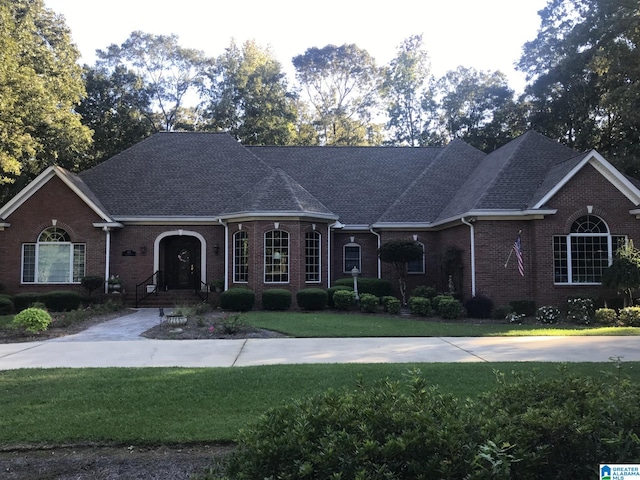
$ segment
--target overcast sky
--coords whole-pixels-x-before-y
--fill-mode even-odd
[[[156,0],[45,0],[46,6],[63,15],[82,54],[82,63],[94,64],[96,49],[103,49],[112,43],[120,44],[135,30],[156,34],[178,34],[182,46],[202,50],[209,56],[219,55],[234,37],[239,44],[253,38],[262,46],[270,45],[286,71],[293,75],[291,58],[304,52],[307,48],[354,43],[368,51],[379,64],[385,64],[393,57],[397,47],[406,37],[423,33],[424,45],[430,56],[433,72],[437,77],[459,65],[485,70],[500,70],[509,76],[511,87],[521,92],[524,84],[523,76],[515,72],[514,64],[520,56],[523,44],[535,37],[540,21],[537,13],[548,0],[398,0],[374,3],[369,0],[325,0],[317,2],[306,2],[298,0],[242,0],[237,2],[213,0],[186,0],[178,1]]]

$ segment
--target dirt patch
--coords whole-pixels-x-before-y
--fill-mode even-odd
[[[72,446],[30,449],[0,450],[0,477],[4,480],[72,480],[156,480],[188,479],[193,475],[205,473],[234,449],[231,445],[176,445],[172,446]]]

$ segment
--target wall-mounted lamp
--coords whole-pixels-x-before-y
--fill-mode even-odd
[[[216,243],[214,246],[214,252],[217,256],[219,252],[219,244]]]

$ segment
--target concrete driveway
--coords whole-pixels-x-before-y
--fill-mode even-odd
[[[0,344],[0,370],[24,368],[87,367],[235,367],[280,364],[339,363],[468,362],[518,362],[537,361],[560,362],[606,362],[618,356],[624,361],[640,361],[640,339],[636,337],[488,337],[468,338],[462,337],[376,338],[324,338],[302,339],[283,338],[224,340],[150,340],[139,335],[160,322],[157,309],[138,309],[131,314],[97,325],[75,335],[39,342]]]

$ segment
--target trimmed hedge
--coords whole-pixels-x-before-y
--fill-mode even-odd
[[[28,308],[15,315],[13,321],[14,325],[31,333],[37,333],[47,329],[51,322],[51,316],[47,311],[37,308]]]
[[[536,315],[537,310],[535,302],[532,300],[516,300],[509,303],[513,310],[513,313],[519,314],[523,314],[527,317],[532,317]]]
[[[222,309],[234,311],[248,311],[254,308],[255,300],[255,294],[251,289],[244,287],[233,287],[220,294],[220,306]]]
[[[21,293],[14,295],[13,300],[15,311],[19,312],[25,309],[31,307],[35,303],[42,302],[42,295],[35,293]]]
[[[418,296],[416,297],[410,297],[408,303],[409,309],[413,315],[423,316],[427,317],[433,315],[432,303],[430,299],[422,296]]]
[[[600,308],[595,311],[595,323],[602,325],[613,326],[617,325],[618,321],[618,315],[614,309],[604,308]]]
[[[287,310],[291,307],[292,299],[291,292],[285,289],[274,288],[262,291],[262,306],[263,310]]]
[[[13,302],[12,297],[8,295],[4,295],[0,294],[0,315],[8,315],[14,312],[14,306]]]
[[[378,309],[379,303],[379,299],[374,295],[365,293],[360,296],[360,311],[367,313],[376,313]]]
[[[77,310],[80,306],[83,297],[77,292],[73,291],[54,291],[42,295],[42,301],[46,306],[49,311],[58,312]]]
[[[391,287],[391,282],[383,279],[362,277],[363,278],[358,277],[357,284],[358,282],[358,290],[359,294],[371,294],[380,297],[391,295],[392,288]],[[353,287],[354,282],[352,278],[342,278],[335,281],[336,286],[340,285]]]
[[[483,295],[478,295],[467,300],[464,305],[466,310],[469,317],[474,318],[483,319],[490,318],[493,310],[493,301],[489,298]]]
[[[457,299],[453,298],[444,298],[438,303],[437,312],[442,318],[447,319],[457,319],[462,318],[465,314],[465,310],[461,303]]]
[[[328,300],[328,293],[326,290],[318,288],[306,288],[297,292],[296,297],[297,303],[299,308],[305,310],[321,310],[326,307]]]
[[[332,308],[336,307],[333,301],[333,297],[335,292],[340,290],[353,291],[353,287],[351,286],[337,285],[331,287],[327,289],[327,303],[328,307]]]
[[[354,305],[355,301],[355,292],[348,290],[337,290],[334,294],[333,299],[335,308],[342,310],[348,310]]]

